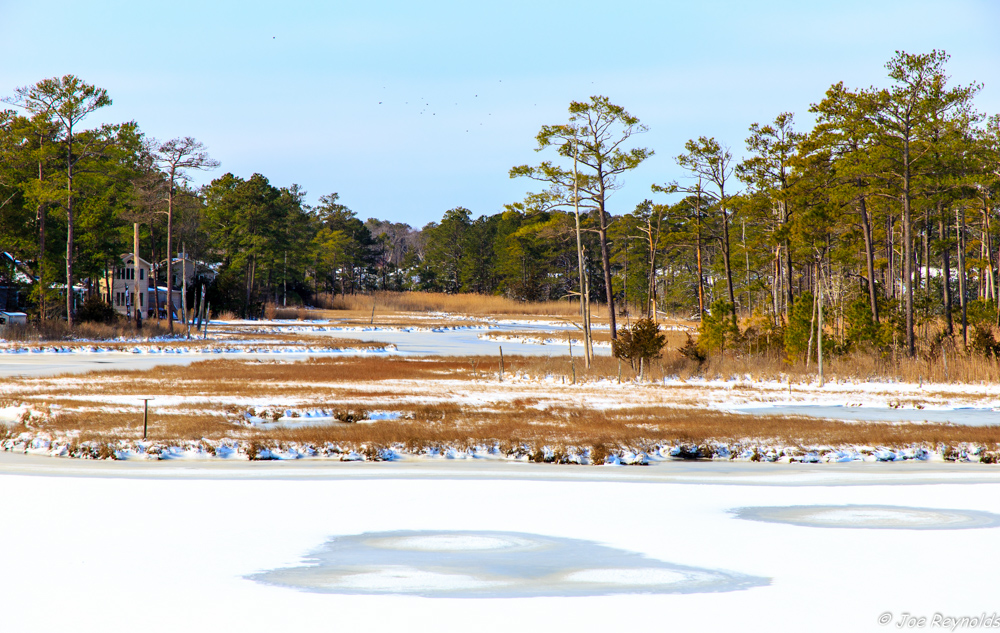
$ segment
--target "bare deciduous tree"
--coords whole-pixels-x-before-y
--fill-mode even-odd
[[[188,170],[209,170],[218,167],[220,163],[208,156],[204,144],[191,137],[178,137],[160,144],[154,154],[155,164],[166,174],[168,186],[167,195],[167,236],[166,240],[167,262],[167,292],[166,299],[169,330],[173,332],[172,271],[172,253],[173,219],[176,191],[178,182],[185,182],[189,180]]]

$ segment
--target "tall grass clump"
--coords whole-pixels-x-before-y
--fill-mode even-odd
[[[144,321],[141,329],[136,328],[134,322],[123,319],[119,319],[111,323],[93,322],[81,322],[71,329],[65,320],[48,320],[25,324],[9,325],[0,331],[0,338],[9,341],[26,343],[39,342],[88,340],[103,341],[146,339],[166,336],[170,333],[165,324],[159,324],[155,321]],[[176,326],[173,334],[178,335],[182,330]]]

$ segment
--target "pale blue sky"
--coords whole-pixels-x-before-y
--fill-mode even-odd
[[[258,171],[277,185],[302,184],[311,203],[334,190],[361,218],[376,217],[421,226],[454,206],[468,206],[475,215],[495,213],[533,189],[532,182],[507,178],[510,166],[540,161],[533,138],[542,124],[565,122],[569,102],[604,93],[651,127],[638,141],[657,155],[625,178],[625,187],[612,199],[612,212],[625,213],[650,194],[650,185],[684,177],[673,161],[689,137],[714,136],[740,154],[750,123],[768,121],[781,111],[795,111],[801,129],[809,126],[808,106],[839,80],[854,88],[885,83],[883,65],[897,49],[922,53],[938,47],[953,55],[948,69],[956,83],[984,82],[977,106],[990,113],[1000,112],[1000,3],[991,0],[787,2],[473,2],[224,2],[179,0],[167,3],[0,0],[0,95],[47,77],[71,73],[109,90],[115,104],[92,122],[135,119],[146,133],[160,139],[189,135],[204,141],[223,166],[197,183],[230,171],[245,178]]]

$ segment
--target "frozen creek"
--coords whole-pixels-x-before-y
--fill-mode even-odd
[[[12,501],[4,505],[0,536],[7,545],[0,588],[4,630],[30,632],[60,629],[55,613],[72,614],[73,631],[177,630],[218,631],[330,630],[407,631],[613,630],[630,621],[645,628],[690,631],[773,631],[776,621],[801,623],[816,631],[879,631],[883,613],[976,615],[996,609],[994,571],[1000,563],[995,517],[1000,513],[1000,471],[988,466],[913,463],[801,465],[669,462],[642,468],[556,466],[499,462],[295,463],[200,463],[92,462],[0,453],[0,487]],[[794,521],[746,520],[733,512],[741,507],[798,513]],[[986,517],[993,522],[953,530],[955,517]],[[885,525],[892,513],[910,516],[909,525]]]
[[[483,460],[407,460],[386,463],[292,462],[104,462],[0,453],[0,488],[7,499],[0,522],[0,540],[7,544],[0,576],[1,631],[39,632],[63,629],[68,616],[74,631],[272,631],[276,630],[481,631],[648,628],[687,631],[769,631],[793,625],[817,631],[885,631],[878,618],[917,615],[979,616],[997,611],[994,570],[1000,567],[1000,468],[979,464],[903,463],[784,464],[664,461],[645,467],[580,467]],[[9,355],[0,358],[0,373],[11,375],[187,363],[207,356],[108,354]],[[480,339],[476,330],[384,332],[329,330],[330,336],[395,337],[396,354],[493,353],[498,343]],[[881,391],[858,408],[832,406],[829,393],[810,404],[777,402],[767,406],[819,407],[879,414],[890,410]],[[566,353],[562,347],[504,342],[504,353]],[[921,419],[928,411],[909,409],[901,413]],[[992,416],[992,405],[975,410]]]
[[[332,351],[284,351],[262,352],[192,351],[176,353],[141,353],[117,351],[75,351],[35,353],[0,353],[0,376],[43,376],[64,373],[80,373],[98,370],[142,370],[161,365],[184,365],[211,358],[304,360],[316,356],[372,355],[387,354],[424,356],[499,355],[501,345],[505,354],[539,356],[568,354],[568,345],[542,345],[530,342],[488,340],[479,338],[484,332],[502,332],[506,330],[535,331],[546,336],[566,333],[571,326],[547,323],[501,322],[489,328],[481,327],[437,328],[430,327],[396,328],[368,327],[346,327],[324,322],[317,328],[300,326],[290,322],[271,322],[279,332],[290,333],[303,332],[321,336],[385,343],[393,347],[383,350],[347,349]],[[595,354],[610,354],[609,348],[596,347]]]

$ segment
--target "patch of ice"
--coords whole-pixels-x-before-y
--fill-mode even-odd
[[[437,597],[466,597],[489,598],[559,596],[591,596],[630,593],[680,593],[734,591],[768,584],[768,579],[710,569],[679,566],[588,541],[515,532],[408,531],[371,533],[336,537],[310,555],[307,564],[255,574],[249,578],[269,584],[329,593],[404,594]]]
[[[977,511],[953,509],[941,509],[872,505],[818,506],[809,506],[745,507],[731,510],[738,518],[756,521],[788,524],[807,527],[877,529],[936,530],[1000,527],[1000,515]]]
[[[398,593],[426,591],[435,592],[439,591],[472,590],[501,587],[511,583],[484,579],[462,574],[452,574],[428,571],[400,566],[394,566],[370,571],[331,576],[323,585],[331,589],[347,589],[359,591],[372,591]]]
[[[532,542],[523,538],[454,533],[374,539],[366,541],[367,545],[388,549],[446,552],[453,551],[480,551],[532,547]]]
[[[607,569],[590,569],[578,571],[567,574],[563,579],[573,582],[634,586],[639,587],[646,585],[670,585],[690,581],[690,577],[686,574],[674,570],[650,568],[609,568]]]
[[[375,411],[368,414],[367,419],[372,421],[395,420],[400,419],[400,412],[396,411]]]

